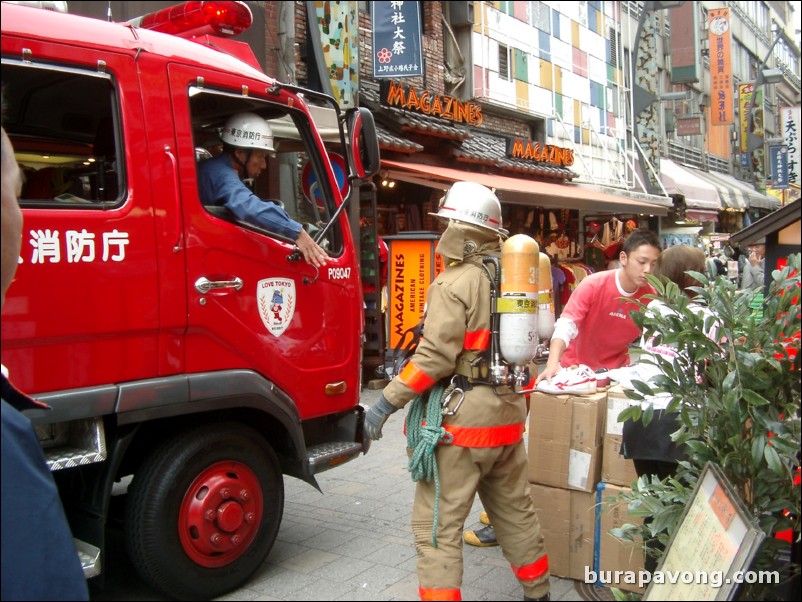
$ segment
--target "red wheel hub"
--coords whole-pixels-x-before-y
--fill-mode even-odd
[[[199,565],[209,568],[225,566],[240,557],[248,548],[259,530],[263,517],[263,497],[259,480],[249,467],[241,463],[227,461],[213,464],[197,476],[184,495],[179,514],[178,527],[181,544],[189,557]]]

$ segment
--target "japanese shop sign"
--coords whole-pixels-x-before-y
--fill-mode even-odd
[[[787,163],[788,175],[788,183],[800,185],[800,160],[802,157],[800,154],[800,107],[782,107],[780,111],[781,117],[781,134],[784,139],[784,143],[788,151]]]
[[[698,135],[702,134],[702,118],[698,116],[693,117],[681,118],[676,119],[676,131],[678,136],[685,136]]]
[[[731,43],[730,16],[728,7],[720,9],[710,9],[708,13],[709,21],[709,37],[710,59],[711,94],[712,103],[711,112],[711,120],[713,125],[731,124],[733,120],[733,98],[732,93],[733,87],[731,61]]]
[[[773,145],[769,147],[769,160],[771,168],[771,186],[776,189],[788,189],[788,150],[786,146],[782,145]]]
[[[373,78],[395,78],[419,76],[423,75],[422,41],[419,2],[415,1],[371,1],[373,56]]]
[[[763,97],[762,95],[752,103],[752,95],[755,89],[755,83],[749,83],[738,85],[738,106],[740,114],[739,123],[740,130],[739,137],[742,153],[746,153],[747,145],[749,141],[749,131],[750,123],[749,114],[756,110],[756,106],[763,103]],[[761,123],[763,119],[761,110]],[[763,128],[761,127],[761,137]]]
[[[699,81],[701,54],[699,50],[698,17],[699,12],[695,2],[684,2],[679,6],[669,9],[671,27],[670,32],[671,71],[670,73],[671,83],[695,83]]]

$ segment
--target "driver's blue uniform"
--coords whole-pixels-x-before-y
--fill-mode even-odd
[[[302,225],[291,218],[284,209],[272,202],[265,202],[248,189],[232,166],[229,157],[225,152],[215,157],[198,163],[198,179],[201,202],[205,205],[224,206],[238,218],[295,241],[300,233]]]

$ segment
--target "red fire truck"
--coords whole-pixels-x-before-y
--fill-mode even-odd
[[[251,25],[251,10],[242,2],[189,2],[129,23],[113,23],[2,2],[2,79],[7,104],[4,123],[27,181],[20,201],[25,219],[20,264],[3,311],[2,362],[16,385],[53,408],[31,415],[59,488],[88,578],[100,574],[108,524],[120,517],[130,558],[145,580],[173,597],[212,599],[242,584],[265,559],[277,536],[284,505],[283,474],[317,485],[315,475],[368,451],[359,399],[363,310],[358,265],[346,208],[350,187],[378,172],[379,152],[372,115],[365,109],[340,110],[332,97],[276,81],[264,74],[249,47],[228,37]],[[331,259],[319,271],[305,262],[292,241],[238,219],[223,207],[202,205],[196,177],[198,163],[218,151],[220,129],[230,116],[245,111],[261,115],[273,129],[275,151],[254,187],[260,198],[274,199],[326,249]]]

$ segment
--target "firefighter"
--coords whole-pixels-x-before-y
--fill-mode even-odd
[[[301,224],[292,219],[282,207],[273,202],[265,202],[253,193],[246,184],[258,177],[267,166],[267,153],[274,152],[273,133],[266,120],[253,113],[246,112],[236,114],[229,118],[219,135],[223,145],[223,152],[215,158],[202,160],[198,165],[198,177],[200,197],[203,205],[223,205],[240,219],[267,229],[293,240],[307,262],[318,268],[325,266],[328,255],[303,228]]]
[[[509,386],[484,384],[474,368],[483,362],[491,340],[491,280],[483,264],[483,256],[499,256],[503,234],[500,202],[490,189],[472,182],[456,182],[446,194],[435,216],[448,224],[435,250],[449,265],[429,287],[424,332],[413,356],[366,414],[366,431],[373,440],[380,439],[382,428],[389,416],[415,399],[408,413],[407,433],[421,424],[412,418],[414,406],[430,394],[427,412],[431,410],[435,391],[441,391],[443,385],[450,385],[443,397],[444,411],[439,442],[434,448],[436,479],[418,480],[412,515],[412,528],[418,553],[419,596],[423,600],[460,600],[463,574],[462,529],[477,492],[494,525],[503,553],[524,590],[524,600],[549,600],[549,571],[542,533],[527,487],[527,454],[523,439],[526,410],[524,397]]]

